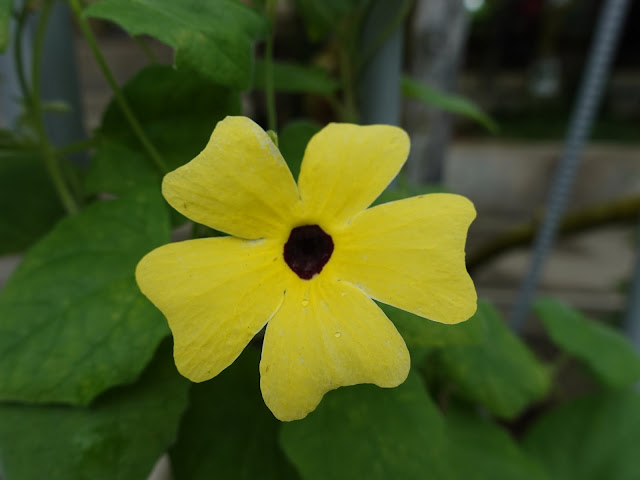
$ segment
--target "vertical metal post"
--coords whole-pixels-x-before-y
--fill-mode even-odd
[[[44,102],[51,101],[63,102],[70,110],[66,112],[45,112],[45,126],[50,139],[54,145],[61,145],[81,140],[86,138],[83,123],[83,115],[75,55],[74,50],[74,43],[70,9],[66,2],[56,2],[52,9],[50,18],[45,37],[45,43],[42,62],[42,96]]]
[[[417,3],[413,20],[415,32],[415,46],[410,61],[410,71],[413,76],[445,92],[455,92],[460,66],[462,62],[468,33],[469,16],[463,0],[430,0]],[[412,138],[412,148],[408,163],[408,174],[415,183],[439,183],[443,181],[444,164],[453,130],[454,123],[452,115],[437,108],[430,108],[416,102],[407,102],[406,117],[408,130]]]
[[[74,49],[69,7],[65,2],[57,2],[53,7],[46,34],[42,69],[42,99],[45,104],[52,101],[62,102],[69,107],[70,112],[45,112],[45,126],[52,142],[58,146],[85,138]],[[20,100],[22,95],[17,78],[15,60],[10,45],[6,52],[0,56],[0,107],[2,114],[2,123],[8,128],[14,128],[19,117],[24,112]],[[34,31],[34,22],[30,21],[24,30],[23,47],[23,61],[26,71],[27,81],[31,75],[31,62],[32,38]],[[15,8],[22,8],[22,2],[15,1]],[[15,23],[12,19],[11,31],[14,32]]]
[[[577,170],[585,142],[590,133],[596,111],[600,103],[626,13],[630,2],[626,0],[606,0],[602,7],[602,11],[591,47],[587,64],[569,126],[563,154],[557,171],[554,178],[544,220],[536,238],[530,268],[523,282],[510,319],[511,326],[517,331],[522,330],[535,294],[541,271],[548,253],[553,244],[559,222],[565,210],[567,201]]]
[[[16,72],[17,70],[13,50],[12,51],[16,27],[16,21],[11,17],[9,32],[9,44],[6,51],[0,55],[0,125],[5,128],[12,129],[16,126],[17,121],[22,112],[22,108],[19,100],[22,96]],[[31,52],[31,30],[28,25],[23,31],[23,63],[28,71],[26,72],[27,78],[30,78]],[[22,8],[23,1],[18,0],[14,0],[14,9]]]
[[[634,275],[629,293],[629,297],[625,321],[625,327],[630,339],[640,352],[640,223],[639,221],[637,230],[638,242],[636,249],[636,261]]]
[[[374,53],[364,66],[360,79],[358,103],[362,124],[387,124],[398,125],[400,121],[400,104],[401,92],[400,88],[403,45],[403,21],[398,26]],[[364,22],[362,30],[361,45],[363,50],[374,47],[377,40],[398,14],[403,2],[391,2],[384,0],[375,0],[372,5]]]

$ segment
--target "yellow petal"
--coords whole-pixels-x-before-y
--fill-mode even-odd
[[[318,223],[326,224],[330,222],[342,223],[371,204],[388,185],[397,174],[406,160],[410,144],[407,134],[400,128],[384,125],[362,126],[347,124],[329,124],[311,139],[305,151],[298,182],[301,196],[307,216]]]
[[[395,387],[406,379],[410,364],[409,355],[403,340],[394,327],[377,305],[352,285],[325,278],[320,275],[312,280],[294,282],[292,287],[288,289],[281,307],[267,326],[260,367],[262,392],[266,404],[277,418],[284,421],[289,421],[303,418],[317,406],[326,392],[341,386],[363,383],[373,383],[382,387]]]
[[[266,323],[280,306],[284,295],[283,278],[287,273],[277,261],[279,250],[275,244],[265,240],[247,241],[229,237],[184,241],[163,246],[146,255],[139,263],[136,272],[136,279],[141,290],[166,316],[174,336],[174,354],[176,365],[181,374],[195,382],[205,381],[213,377],[233,362],[252,338]]]
[[[456,323],[469,319],[475,311],[477,298],[473,283],[466,270],[464,250],[467,230],[475,215],[473,204],[464,197],[450,194],[431,194],[406,199],[377,206],[358,214],[340,233],[334,233],[335,248],[330,266],[337,278],[355,284],[368,295],[382,302],[442,323]]]
[[[235,236],[251,239],[270,237],[281,232],[283,223],[288,224],[299,202],[298,190],[290,171],[276,146],[259,126],[246,117],[228,117],[218,123],[205,149],[189,163],[166,175],[162,187],[163,194],[172,207],[192,220]]]

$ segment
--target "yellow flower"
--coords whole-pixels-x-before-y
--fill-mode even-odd
[[[341,386],[370,382],[381,387],[394,387],[405,381],[411,361],[402,337],[372,298],[435,321],[450,324],[467,320],[476,310],[476,292],[464,265],[466,232],[475,215],[473,204],[463,197],[450,194],[422,195],[366,209],[398,174],[409,152],[409,137],[400,127],[329,124],[308,142],[297,185],[277,148],[264,131],[247,117],[229,117],[218,123],[205,149],[192,161],[165,176],[162,187],[165,198],[178,211],[192,220],[232,235],[169,244],[152,251],[140,261],[135,275],[142,292],[165,314],[174,336],[174,357],[179,372],[196,383],[211,379],[232,363],[267,322],[260,365],[261,387],[265,403],[276,417],[284,421],[301,419],[316,408],[325,393]]]

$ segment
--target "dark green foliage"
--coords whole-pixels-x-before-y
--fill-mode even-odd
[[[435,363],[431,368],[451,385],[452,390],[467,398],[484,406],[497,416],[504,418],[513,418],[534,402],[541,400],[550,389],[550,379],[547,370],[534,356],[524,343],[510,331],[496,310],[486,302],[479,302],[475,321],[484,322],[484,338],[481,343],[473,345],[450,346],[439,350],[435,355],[436,359]]]
[[[29,402],[61,402],[86,405],[101,392],[112,386],[133,381],[147,364],[161,339],[169,333],[166,322],[160,313],[138,290],[134,276],[136,264],[150,250],[169,241],[169,228],[166,208],[158,190],[144,189],[117,200],[94,204],[75,216],[67,217],[29,251],[0,294],[0,399]]]
[[[541,319],[547,330],[551,339],[557,346],[584,363],[600,382],[613,388],[629,386],[640,378],[640,355],[628,339],[620,332],[608,325],[588,319],[582,313],[559,301],[550,298],[537,301],[534,308],[536,313]]]
[[[170,169],[174,169],[188,162],[204,148],[217,122],[228,116],[240,113],[240,100],[238,94],[226,88],[215,85],[190,71],[178,70],[165,66],[152,66],[142,70],[124,86],[123,92],[147,135],[161,155]],[[158,182],[161,176],[136,137],[117,103],[112,100],[105,113],[98,133],[100,142],[92,163],[92,167],[86,179],[86,187],[91,192],[121,193],[146,182]]]
[[[525,449],[545,467],[551,480],[636,480],[639,474],[638,449],[640,442],[640,395],[632,391],[611,391],[580,398],[562,405],[548,412],[536,422],[524,438]]]
[[[190,406],[182,421],[176,442],[171,451],[171,461],[175,480],[204,480],[215,478],[242,480],[286,480],[299,478],[278,446],[277,439],[280,423],[265,406],[259,388],[258,362],[259,353],[250,347],[231,366],[213,380],[192,386]]]
[[[153,361],[135,384],[110,390],[86,407],[0,405],[0,460],[6,480],[140,480],[146,478],[155,463],[175,438],[181,413],[186,408],[189,383],[177,373],[172,359],[170,342],[165,342],[156,355]]]
[[[64,210],[60,202],[45,168],[43,159],[35,153],[25,152],[13,152],[0,155],[0,213],[0,255],[8,253],[20,252],[31,245],[44,234],[49,231],[64,214]]]
[[[281,435],[282,447],[305,480],[345,479],[350,480],[357,478],[372,480],[402,479],[407,480],[428,478],[434,480],[450,478],[449,466],[444,455],[446,451],[444,423],[439,411],[431,400],[417,374],[411,372],[406,382],[394,389],[383,389],[370,385],[346,387],[328,393],[316,410],[305,419],[283,425]]]
[[[239,89],[249,88],[252,76],[253,50],[254,43],[263,36],[266,30],[266,21],[253,10],[236,0],[146,0],[103,0],[89,6],[85,11],[86,16],[106,19],[117,23],[132,35],[148,34],[175,48],[175,62],[177,67],[198,72],[215,83]]]

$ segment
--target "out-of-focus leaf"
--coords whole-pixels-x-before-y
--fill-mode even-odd
[[[524,343],[509,330],[495,309],[488,302],[479,302],[475,321],[483,321],[485,329],[484,340],[477,345],[451,346],[439,350],[436,354],[434,368],[441,377],[451,383],[452,389],[467,398],[483,405],[496,415],[503,418],[513,418],[529,405],[543,398],[550,388],[550,377],[548,371],[534,356]]]
[[[249,347],[231,366],[214,379],[192,387],[189,408],[182,421],[177,440],[170,453],[172,468],[176,479],[205,480],[215,478],[241,480],[282,480],[299,478],[280,449],[277,440],[280,423],[265,406],[259,388],[259,353]]]
[[[86,16],[106,19],[117,23],[132,35],[148,34],[173,47],[176,51],[175,62],[178,68],[185,68],[198,72],[215,83],[238,89],[249,88],[252,78],[253,44],[266,33],[266,21],[252,9],[237,0],[104,0],[90,4],[84,12]]]
[[[53,227],[58,220],[64,216],[64,211],[41,157],[33,153],[24,151],[0,156],[0,254],[20,252],[30,246]]]
[[[134,276],[136,263],[152,249],[170,240],[167,210],[159,191],[146,189],[134,192],[117,200],[91,205],[78,214],[64,219],[28,252],[0,294],[0,400],[31,402],[62,402],[74,404],[87,404],[101,392],[112,386],[133,381],[146,366],[161,339],[169,333],[166,321],[155,307],[139,292]]]
[[[429,106],[435,107],[448,112],[464,116],[474,120],[485,127],[488,130],[495,133],[499,130],[498,125],[472,101],[464,97],[457,95],[443,92],[425,83],[420,82],[407,76],[404,76],[401,84],[402,92],[405,98],[421,101]]]
[[[312,93],[328,95],[336,91],[340,84],[336,80],[331,78],[326,70],[320,67],[313,67],[283,62],[274,62],[273,67],[273,75],[274,89],[278,91],[294,93]],[[254,87],[261,89],[265,89],[266,67],[266,62],[259,58],[256,62],[254,81]]]
[[[317,124],[307,120],[296,120],[287,124],[282,130],[279,136],[279,148],[292,173],[294,180],[298,178],[301,164],[307,144],[310,140],[322,128]]]
[[[0,0],[0,53],[5,51],[8,45],[9,41],[9,27],[11,15],[13,0]]]
[[[540,318],[545,326],[553,342],[559,347],[584,362],[602,383],[615,388],[627,386],[640,379],[640,355],[628,339],[613,328],[604,324],[587,319],[583,314],[571,307],[559,301],[550,298],[537,301],[534,307],[536,313]]]
[[[363,0],[295,0],[296,7],[303,19],[305,23],[309,37],[314,41],[318,41],[328,34],[334,32],[343,26],[343,20],[353,13],[357,8],[366,2]]]
[[[135,384],[110,390],[88,407],[2,405],[0,409],[0,461],[6,480],[29,480],[36,479],[59,480],[140,480],[148,476],[154,464],[175,438],[181,414],[187,405],[188,382],[178,374],[173,363],[169,341],[159,351],[152,362]]]
[[[204,148],[217,122],[228,116],[240,113],[240,99],[238,94],[226,88],[214,85],[191,72],[164,66],[152,66],[144,69],[124,86],[123,92],[146,134],[159,152],[171,170],[188,162]],[[119,194],[146,182],[159,182],[161,176],[132,131],[119,106],[112,100],[105,113],[99,131],[100,142],[85,183],[88,191],[93,193],[106,192]]]
[[[609,391],[568,402],[546,413],[531,427],[524,438],[524,448],[544,466],[553,480],[635,480],[639,477],[638,448],[640,441],[640,395],[632,391]]]
[[[357,479],[378,480],[449,479],[449,467],[444,456],[446,448],[443,420],[438,410],[431,400],[417,374],[411,372],[404,384],[392,389],[383,389],[370,385],[364,385],[342,388],[328,393],[316,410],[304,420],[283,424],[281,432],[281,443],[286,453],[305,480],[350,480]]]
[[[540,465],[531,456],[527,455],[506,431],[496,424],[458,408],[453,408],[448,411],[445,419],[450,447],[446,458],[455,473],[454,479],[465,480],[550,480]]]
[[[449,325],[431,321],[394,307],[380,303],[379,306],[392,321],[410,348],[433,347],[441,347],[449,345],[474,344],[484,342],[485,326],[482,320],[475,316],[465,322],[453,325]]]

